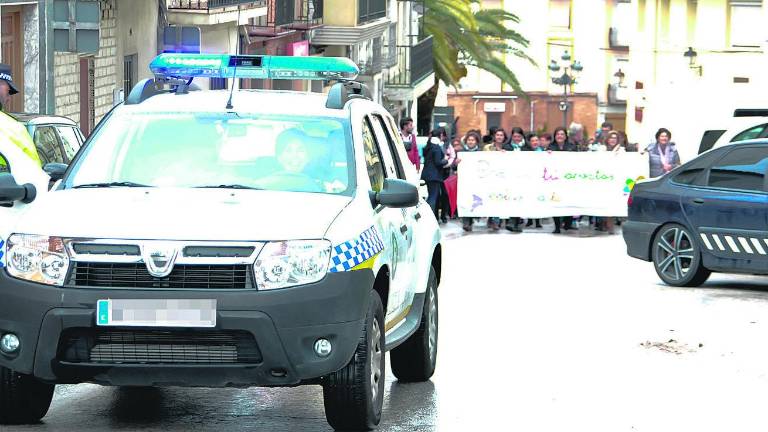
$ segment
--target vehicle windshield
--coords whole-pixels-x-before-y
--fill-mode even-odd
[[[64,184],[65,188],[90,187],[152,187],[257,189],[351,195],[351,179],[352,155],[347,123],[335,118],[261,115],[242,115],[231,113],[116,113],[109,117],[75,162]]]

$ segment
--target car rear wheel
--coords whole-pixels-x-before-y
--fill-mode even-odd
[[[51,384],[46,384],[29,375],[21,374],[4,367],[0,367],[0,424],[25,424],[36,423],[46,415],[51,403],[55,386]]]
[[[327,421],[336,430],[371,430],[379,424],[382,412],[385,375],[385,361],[384,314],[381,300],[377,292],[371,292],[371,299],[364,327],[354,356],[344,368],[326,377],[323,384],[324,403]]]
[[[434,373],[436,367],[438,340],[438,303],[436,273],[431,267],[420,326],[413,335],[401,345],[391,351],[391,366],[393,374],[401,381],[408,382],[419,382],[429,380]]]
[[[689,230],[680,224],[668,224],[661,228],[654,238],[652,249],[654,267],[657,273],[664,283],[674,286],[688,287],[699,286],[705,282],[712,273],[702,265],[700,249]]]

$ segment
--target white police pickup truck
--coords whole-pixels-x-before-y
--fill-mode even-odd
[[[101,123],[51,192],[37,199],[28,195],[27,176],[0,175],[0,200],[24,215],[0,227],[1,238],[7,239],[0,282],[0,423],[35,422],[47,413],[55,384],[88,382],[118,386],[267,386],[322,385],[328,422],[336,429],[371,429],[380,422],[385,378],[385,353],[391,349],[391,368],[399,380],[423,381],[434,374],[437,351],[437,298],[441,264],[440,232],[432,212],[418,194],[418,177],[400,144],[396,124],[384,108],[370,100],[366,86],[349,80],[358,70],[348,59],[178,54],[162,54],[150,64],[156,78],[142,82]],[[274,91],[200,91],[192,81],[196,77],[338,80],[327,94]],[[56,210],[58,218],[45,217]]]

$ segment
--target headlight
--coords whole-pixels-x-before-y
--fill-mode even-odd
[[[331,245],[328,240],[303,240],[296,241],[273,242],[266,244],[260,253],[254,265],[255,275],[258,288],[264,290],[283,288],[298,285],[313,283],[322,280],[329,268]]]
[[[63,242],[61,238],[35,235],[13,234],[9,239],[7,245],[7,270],[10,275],[17,278],[52,285],[64,285],[69,265],[69,259],[65,251]]]

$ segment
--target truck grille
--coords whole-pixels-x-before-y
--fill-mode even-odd
[[[60,339],[58,360],[69,363],[108,364],[192,364],[205,365],[228,364],[256,364],[262,361],[261,353],[252,334],[245,331],[186,331],[94,329],[78,328],[65,331]]]
[[[144,288],[208,289],[245,289],[254,288],[250,265],[205,265],[179,264],[175,265],[170,275],[161,278],[150,275],[144,263],[113,263],[75,262],[69,278],[69,284],[84,287]]]

